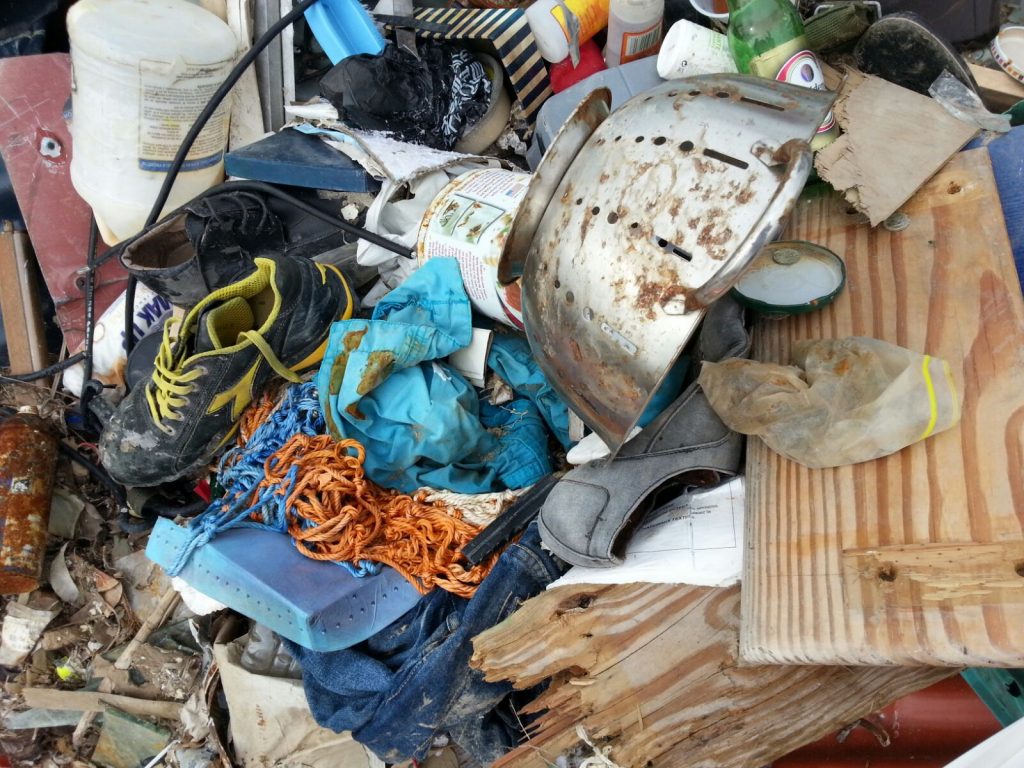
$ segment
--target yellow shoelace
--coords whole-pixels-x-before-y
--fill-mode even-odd
[[[195,381],[207,371],[200,363],[184,371],[175,362],[172,350],[172,329],[178,322],[178,318],[171,318],[165,323],[163,339],[156,358],[150,386],[146,386],[146,398],[153,421],[164,432],[169,434],[174,430],[166,421],[181,421],[184,417],[180,411],[188,402],[187,396],[195,389]],[[285,366],[258,331],[250,330],[239,334],[238,339],[248,341],[256,348],[271,367],[279,376],[293,383],[300,382],[301,378]]]

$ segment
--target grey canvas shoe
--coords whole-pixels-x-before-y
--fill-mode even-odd
[[[712,485],[738,472],[743,448],[743,436],[728,429],[715,413],[695,381],[663,412],[610,461],[593,462],[568,472],[548,495],[538,519],[543,544],[561,558],[573,564],[592,567],[608,567],[619,563],[630,530],[642,521],[645,514],[661,502],[678,494],[687,487]],[[700,360],[718,361],[730,357],[744,357],[749,351],[750,339],[743,322],[743,310],[731,297],[722,298],[710,308],[699,337],[697,354]]]

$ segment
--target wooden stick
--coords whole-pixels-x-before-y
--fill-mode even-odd
[[[29,708],[52,710],[66,710],[88,712],[103,712],[106,706],[111,706],[137,716],[155,717],[173,720],[179,719],[182,706],[180,703],[167,701],[154,701],[121,695],[94,692],[68,691],[37,687],[22,689],[21,694]]]
[[[162,598],[152,611],[128,645],[115,662],[114,667],[119,670],[127,670],[130,666],[133,656],[141,645],[147,641],[149,637],[167,618],[175,608],[180,598],[179,592],[171,588]]]

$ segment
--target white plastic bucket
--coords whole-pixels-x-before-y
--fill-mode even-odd
[[[418,232],[417,255],[420,263],[435,257],[452,257],[457,259],[468,296],[475,309],[485,315],[515,328],[524,329],[519,281],[503,286],[498,282],[498,266],[516,210],[525,196],[531,178],[530,174],[500,169],[480,169],[457,177],[447,185],[428,207]]]
[[[72,71],[73,147],[70,171],[75,190],[93,207],[103,240],[112,245],[140,231],[184,136],[204,106],[232,68],[238,42],[229,27],[211,13],[184,0],[79,0],[68,12],[67,23],[71,45]],[[229,98],[224,100],[196,141],[174,185],[164,212],[172,210],[223,179],[223,157],[228,135]]]

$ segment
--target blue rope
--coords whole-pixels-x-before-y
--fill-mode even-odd
[[[225,490],[225,496],[212,502],[208,509],[188,523],[189,539],[179,551],[167,573],[173,577],[180,573],[196,549],[207,544],[218,534],[233,528],[251,528],[287,533],[286,501],[296,482],[298,467],[294,465],[286,475],[284,484],[263,488],[253,503],[249,504],[256,487],[264,478],[264,467],[269,458],[297,433],[312,436],[326,433],[326,424],[320,407],[316,385],[312,382],[289,385],[282,400],[264,423],[259,426],[244,446],[234,446],[223,455],[218,466],[219,482]],[[377,562],[361,561],[357,564],[346,562],[338,563],[354,576],[362,577],[379,573],[381,566]],[[252,513],[259,513],[263,522],[251,520]],[[303,521],[304,528],[312,524],[308,521]]]

